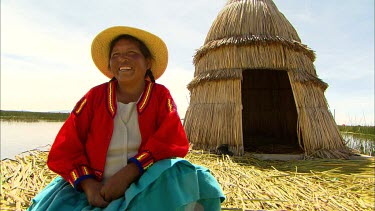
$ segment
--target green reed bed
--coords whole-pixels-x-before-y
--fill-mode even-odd
[[[339,125],[338,126],[340,131],[346,133],[351,133],[367,135],[374,137],[375,135],[375,126],[363,126],[359,125],[355,126]]]
[[[220,184],[227,198],[222,205],[222,210],[342,210],[373,210],[374,206],[374,158],[363,160],[326,160],[276,161],[263,161],[255,159],[249,153],[242,157],[230,157],[204,153],[200,151],[190,151],[186,158],[193,163],[208,167]],[[51,181],[56,175],[48,169],[45,162],[48,152],[33,150],[25,154],[16,156],[15,160],[6,159],[1,161],[1,210],[22,210],[28,207],[31,199]]]

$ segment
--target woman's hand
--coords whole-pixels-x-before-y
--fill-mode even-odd
[[[101,196],[100,191],[103,185],[103,184],[94,179],[90,178],[82,180],[81,182],[81,186],[85,193],[88,201],[91,206],[99,207],[103,208],[107,206],[109,203]]]
[[[110,202],[123,196],[124,196],[125,192],[128,188],[132,182],[139,178],[140,175],[138,167],[133,163],[129,163],[129,164],[120,170],[110,178],[108,180],[103,186],[100,191],[100,195],[104,198],[105,201]]]

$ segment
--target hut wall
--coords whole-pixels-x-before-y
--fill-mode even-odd
[[[244,147],[246,151],[270,153],[275,153],[279,150],[295,152],[299,150],[296,130],[297,124],[297,113],[293,95],[288,76],[287,71],[268,70],[264,69],[260,70],[247,69],[243,71],[242,94],[242,100],[243,110],[242,114],[243,130]]]
[[[305,154],[326,158],[347,158],[350,153],[346,146],[332,115],[328,108],[328,106],[323,89],[312,81],[306,82],[297,81],[298,77],[298,71],[291,71],[288,72],[291,82],[291,86],[293,90],[295,101],[297,107],[298,117],[297,131],[300,145],[304,148]]]
[[[237,79],[231,80],[212,81],[201,83],[193,88],[191,92],[190,104],[185,116],[184,127],[188,138],[193,148],[207,150],[216,150],[216,148],[222,144],[228,144],[231,151],[238,155],[243,154],[242,121],[241,117],[242,115],[241,94],[239,90],[241,90],[241,80]]]

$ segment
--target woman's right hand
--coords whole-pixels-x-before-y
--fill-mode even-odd
[[[87,197],[87,199],[90,205],[92,206],[104,208],[104,207],[108,206],[109,203],[106,201],[104,199],[100,194],[100,191],[103,185],[103,184],[92,178],[88,178],[81,181],[81,186]]]

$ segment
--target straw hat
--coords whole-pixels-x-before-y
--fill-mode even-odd
[[[140,40],[146,45],[150,52],[153,58],[151,65],[151,70],[154,76],[155,80],[161,76],[164,72],[167,66],[168,60],[168,50],[165,43],[157,36],[149,32],[136,28],[124,26],[114,26],[116,27],[111,27],[99,33],[94,39],[91,46],[91,52],[92,58],[94,62],[97,67],[103,74],[109,78],[112,78],[113,76],[112,72],[108,68],[109,64],[109,60],[110,42],[120,35],[126,34],[135,37]]]

